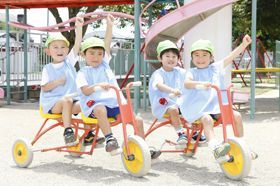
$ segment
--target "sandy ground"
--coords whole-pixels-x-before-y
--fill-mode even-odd
[[[277,161],[280,156],[280,137],[279,133],[280,122],[278,90],[274,90],[256,98],[256,110],[255,119],[251,121],[249,112],[248,105],[244,106],[241,111],[244,119],[245,137],[246,143],[255,151],[259,153],[259,158],[253,161],[251,170],[249,176],[242,181],[233,181],[226,178],[207,147],[200,147],[196,155],[192,158],[188,158],[181,154],[175,153],[165,153],[161,155],[159,159],[153,162],[152,167],[148,174],[142,178],[135,178],[128,174],[124,168],[120,156],[112,157],[104,151],[104,147],[96,149],[92,156],[85,155],[81,158],[72,158],[66,153],[61,153],[52,151],[48,152],[35,152],[32,164],[26,169],[18,168],[13,161],[12,156],[12,146],[15,140],[21,138],[25,138],[31,142],[43,121],[38,112],[38,103],[27,103],[23,104],[15,103],[0,108],[0,119],[1,127],[0,134],[1,138],[0,145],[1,158],[0,163],[0,181],[1,185],[90,185],[164,185],[268,185],[280,185],[280,163]],[[169,125],[156,131],[147,138],[148,145],[160,148],[165,139],[176,140],[176,135],[174,131]],[[55,144],[63,144],[63,139],[62,137],[63,129],[61,128],[48,133],[33,148],[48,147]],[[145,128],[147,129],[153,120],[150,112],[141,112],[142,117],[145,119]],[[120,143],[122,143],[121,128],[118,126],[112,129],[118,138]],[[216,127],[217,136],[221,137],[221,127]],[[232,131],[228,133],[232,136]]]

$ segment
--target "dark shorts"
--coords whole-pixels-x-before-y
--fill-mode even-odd
[[[211,114],[209,115],[213,118],[211,119],[218,120],[219,120],[220,116],[220,114]]]
[[[48,112],[48,114],[53,114],[51,110],[53,109],[51,108]],[[80,100],[73,100],[73,104],[79,101]],[[79,114],[74,114],[76,116]],[[58,114],[62,114],[60,113],[55,113]]]
[[[117,117],[118,114],[119,116],[120,112],[119,107],[110,108],[106,106],[105,105],[107,112],[107,116],[108,118],[112,117],[116,119]],[[94,113],[94,112],[93,110],[89,117],[94,118],[95,118]]]

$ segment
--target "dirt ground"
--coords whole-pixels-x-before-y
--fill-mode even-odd
[[[17,168],[12,158],[12,146],[16,139],[25,138],[31,142],[43,121],[38,112],[38,103],[13,103],[9,106],[5,105],[0,108],[0,120],[1,125],[0,136],[1,136],[0,147],[1,158],[0,163],[0,185],[87,185],[91,184],[100,185],[199,185],[280,185],[280,163],[277,161],[280,156],[280,139],[279,130],[280,132],[279,95],[278,90],[273,90],[256,98],[256,108],[255,119],[251,121],[248,105],[245,105],[241,110],[243,117],[245,132],[245,141],[251,148],[259,154],[259,158],[253,161],[249,176],[242,181],[233,181],[225,177],[219,166],[215,161],[208,147],[200,147],[193,158],[189,158],[177,153],[163,153],[158,160],[153,161],[151,169],[147,175],[142,178],[137,178],[133,177],[127,173],[122,164],[120,156],[116,156],[112,157],[105,152],[104,147],[97,148],[92,156],[85,155],[80,158],[72,158],[66,153],[61,153],[52,151],[48,152],[35,152],[32,163],[28,169]],[[165,140],[165,139],[176,140],[176,135],[173,128],[166,126],[156,131],[147,138],[147,143],[159,149]],[[47,147],[53,144],[63,144],[62,128],[47,134],[33,148]],[[152,122],[153,118],[150,111],[140,113],[145,121],[146,130]],[[117,137],[120,143],[122,143],[121,127],[117,126],[112,130]],[[220,126],[215,129],[217,136],[221,137],[222,130]]]

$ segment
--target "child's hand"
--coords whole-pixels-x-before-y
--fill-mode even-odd
[[[171,93],[178,97],[182,95],[182,92],[178,89],[173,89]]]
[[[243,38],[242,43],[245,48],[252,42],[252,40],[250,36],[246,34]]]
[[[58,86],[59,85],[64,85],[66,81],[66,77],[65,76],[61,76],[59,79],[55,80]]]
[[[78,16],[77,15],[75,23],[75,27],[82,27],[84,22],[84,19],[82,17]]]
[[[209,82],[205,82],[201,84],[208,89],[211,88],[211,83]]]
[[[107,25],[109,25],[113,26],[113,23],[115,18],[110,14],[108,14],[106,19],[107,23]]]

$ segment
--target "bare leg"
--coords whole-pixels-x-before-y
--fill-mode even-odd
[[[66,128],[71,126],[71,122],[72,112],[73,101],[72,98],[63,97],[63,98],[58,101],[54,106],[51,111],[55,114],[60,113],[62,113],[62,118],[65,129]]]
[[[98,124],[100,128],[104,135],[104,136],[112,132],[111,129],[110,124],[107,118],[107,111],[104,105],[97,105],[94,109],[94,113],[95,117],[98,119]]]
[[[243,137],[244,133],[243,126],[242,118],[241,114],[237,111],[233,110],[235,111],[233,111],[234,119],[238,133],[238,137]]]
[[[204,115],[206,116],[202,116],[201,119],[200,119],[203,125],[204,130],[204,134],[205,134],[208,141],[210,141],[215,138],[214,129],[213,131],[214,122],[211,116],[209,115]]]
[[[141,117],[137,116],[135,117],[137,126],[136,126],[138,130],[138,135],[144,139],[145,139],[144,131],[143,120]]]
[[[174,107],[172,107],[168,109],[167,112],[170,116],[170,118],[172,126],[176,128],[177,127],[181,126],[181,122],[178,108]]]

